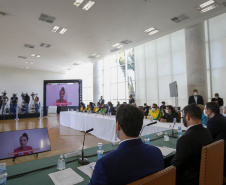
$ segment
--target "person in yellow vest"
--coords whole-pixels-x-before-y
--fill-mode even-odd
[[[93,109],[93,112],[98,114],[100,109],[101,109],[101,106],[99,102],[97,102],[97,107]]]
[[[83,110],[87,111],[87,109],[82,101],[80,104],[80,112],[83,112]]]
[[[153,118],[153,120],[159,120],[161,117],[161,111],[157,108],[157,104],[154,103],[151,110],[150,109],[148,116],[148,118],[149,120],[151,115]]]

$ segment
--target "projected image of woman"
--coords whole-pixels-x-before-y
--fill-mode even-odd
[[[65,90],[63,86],[60,91],[60,99],[59,99],[56,101],[57,105],[66,106],[67,106],[67,102],[64,98],[65,94]]]
[[[29,150],[32,150],[32,147],[31,146],[27,146],[28,141],[29,139],[27,133],[22,133],[24,134],[20,137],[19,141],[20,143],[20,147],[19,147],[13,151],[15,152],[13,153],[17,153],[13,155],[15,156],[14,157],[25,155],[31,154],[34,152]]]

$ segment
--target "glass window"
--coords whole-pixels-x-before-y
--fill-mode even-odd
[[[124,82],[126,80],[125,76],[126,78],[126,74],[125,65],[121,65],[123,66],[119,66],[118,69],[118,82]]]
[[[119,68],[115,67],[111,69],[111,83],[117,83],[118,71],[117,73],[118,69]]]
[[[118,99],[121,100],[126,100],[126,93],[125,86],[125,82],[121,82],[123,83],[118,83]]]

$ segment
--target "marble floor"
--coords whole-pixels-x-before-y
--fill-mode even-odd
[[[39,118],[35,118],[21,119],[17,121],[13,120],[1,120],[0,123],[0,132],[31,129],[40,128],[48,128],[49,137],[51,146],[51,151],[42,153],[41,152],[37,158],[33,155],[25,156],[16,158],[15,162],[11,159],[0,160],[0,163],[4,162],[8,165],[10,165],[37,159],[38,158],[43,158],[64,153],[73,151],[77,150],[81,150],[84,136],[84,132],[82,132],[69,128],[60,125],[60,119],[59,115],[55,114],[51,114],[47,117],[44,117],[40,119]],[[97,137],[87,133],[86,137],[85,144],[84,148],[94,147],[97,146],[97,143],[102,142],[103,144],[107,144],[110,142],[97,138]]]

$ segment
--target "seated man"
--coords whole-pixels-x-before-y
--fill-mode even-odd
[[[151,110],[150,109],[148,116],[148,118],[149,120],[151,115],[153,118],[153,120],[159,120],[161,116],[161,111],[157,108],[157,104],[154,103]]]
[[[202,121],[202,112],[199,106],[195,104],[191,104],[184,107],[183,122],[185,127],[188,127],[186,132],[178,139],[176,147],[176,153],[174,157],[170,163],[176,167],[176,184],[181,185],[199,185],[199,177],[200,167],[201,153],[202,147],[209,144],[213,142],[213,139],[210,132],[205,128],[204,129],[201,123]]]
[[[213,102],[208,102],[205,107],[204,114],[209,118],[207,122],[207,128],[211,133],[214,140],[215,141],[222,139],[226,142],[226,117],[220,114],[219,106],[217,103]],[[224,170],[226,173],[226,147],[224,147]],[[224,143],[225,144],[226,146],[226,143]]]
[[[146,116],[147,117],[149,112],[149,108],[147,104],[145,102],[144,104],[143,110],[144,112],[144,116]]]
[[[176,118],[177,123],[179,121],[178,116],[178,114],[171,105],[167,105],[166,107],[165,114],[160,120],[160,122],[173,122],[173,119]]]
[[[163,169],[164,165],[163,157],[161,151],[156,147],[143,143],[141,139],[139,138],[139,134],[143,124],[143,112],[137,108],[131,105],[121,105],[118,109],[116,116],[116,131],[117,135],[121,141],[117,149],[105,155],[97,161],[92,177],[90,181],[89,185],[107,185],[105,184],[119,185],[123,184],[124,185],[132,182],[159,171]]]

